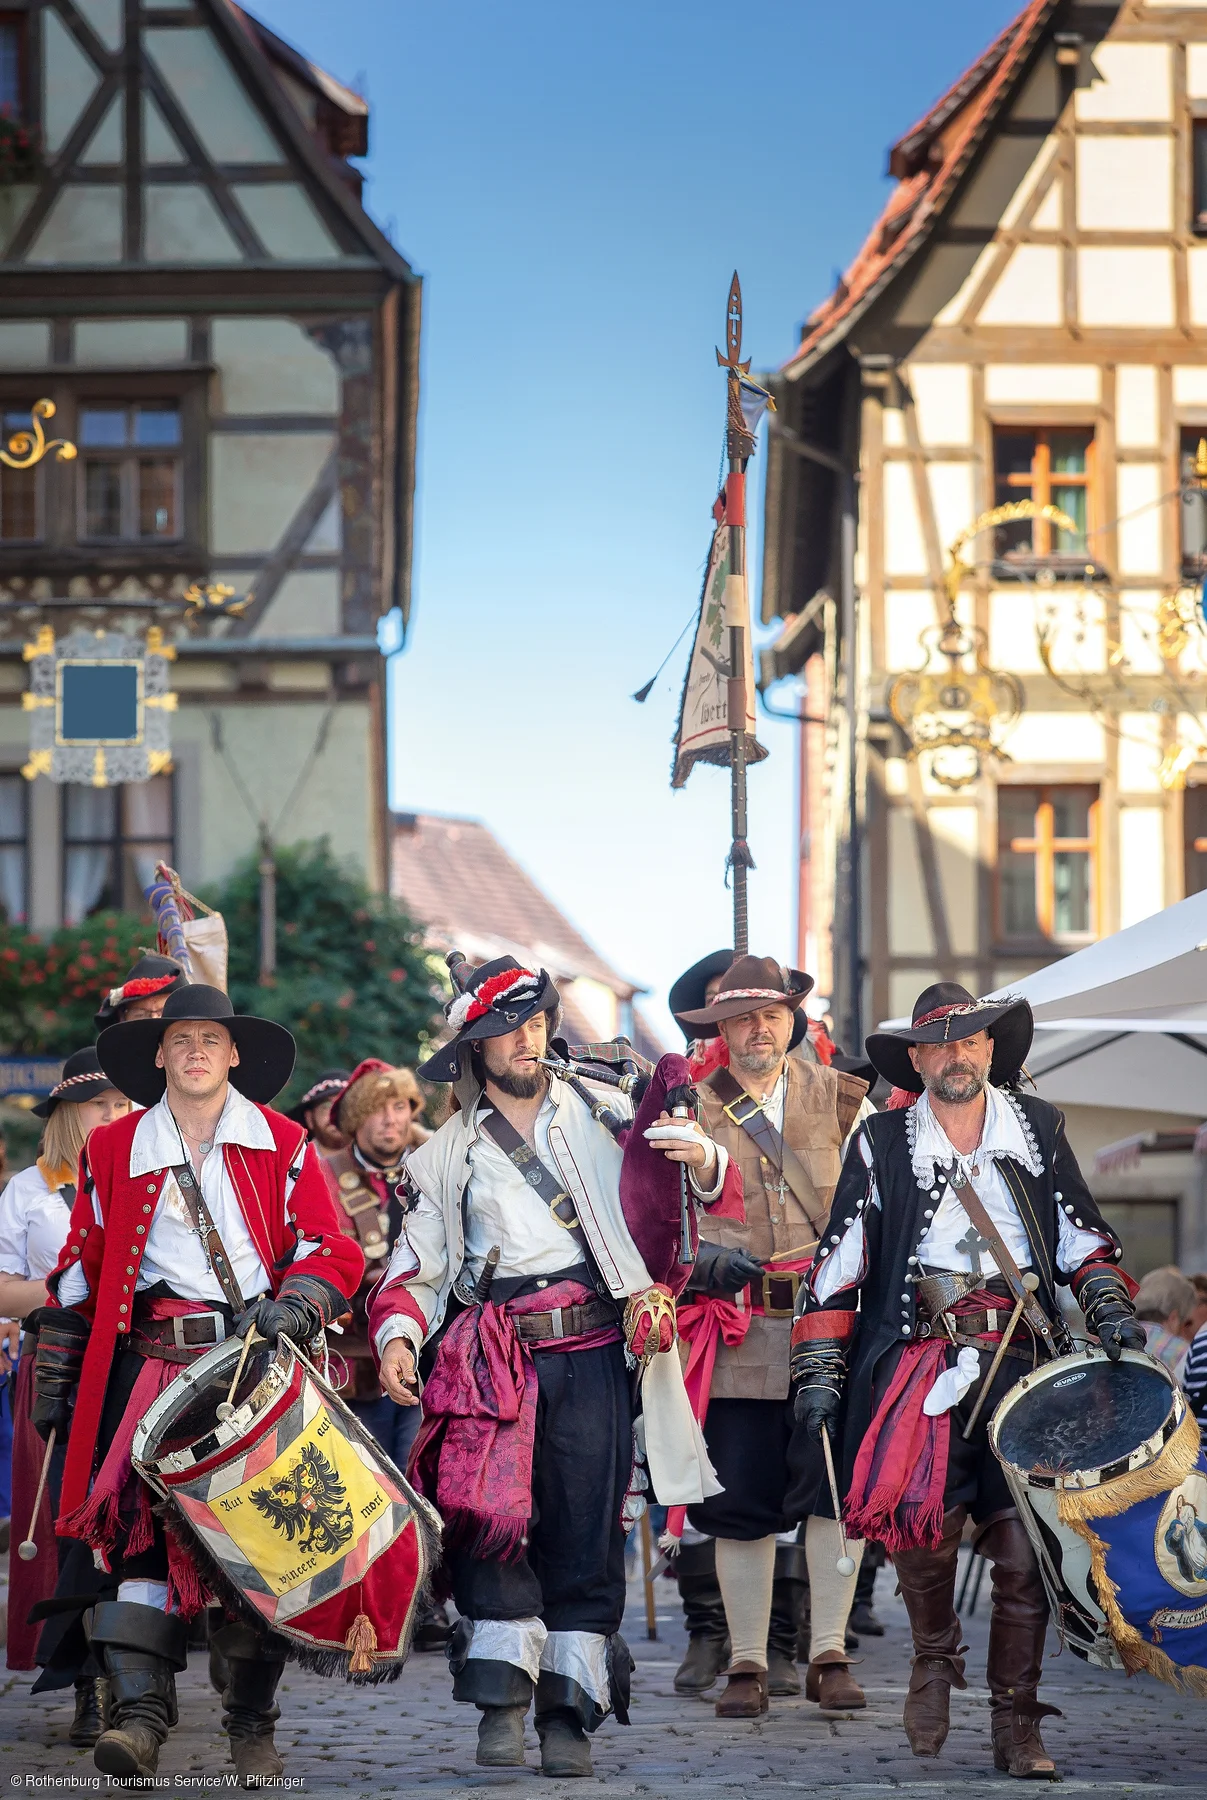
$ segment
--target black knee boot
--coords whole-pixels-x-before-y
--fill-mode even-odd
[[[768,1669],[768,1694],[774,1696],[791,1696],[801,1693],[801,1682],[796,1666],[800,1624],[808,1583],[806,1553],[804,1543],[784,1544],[776,1545],[767,1649]]]
[[[281,1777],[285,1768],[274,1743],[274,1728],[280,1712],[274,1697],[285,1666],[284,1659],[271,1655],[271,1647],[264,1634],[239,1620],[227,1623],[211,1633],[211,1648],[217,1650],[226,1663],[227,1683],[223,1694],[224,1724],[230,1743],[230,1755],[241,1786],[258,1786],[263,1779]]]
[[[101,1673],[99,1661],[90,1652],[74,1684],[75,1700],[74,1718],[68,1735],[73,1746],[84,1748],[92,1747],[108,1725],[109,1695],[108,1682]]]
[[[93,1755],[97,1769],[109,1775],[147,1778],[156,1772],[159,1751],[176,1717],[174,1674],[187,1668],[187,1626],[183,1620],[150,1606],[119,1602],[101,1602],[94,1608],[90,1643],[109,1681],[111,1726],[97,1738]]]
[[[675,1559],[676,1575],[689,1638],[688,1650],[674,1678],[674,1688],[681,1693],[702,1693],[712,1686],[729,1661],[730,1647],[724,1607],[716,1575],[715,1539],[682,1545]]]

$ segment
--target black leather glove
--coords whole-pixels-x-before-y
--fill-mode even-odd
[[[60,1443],[66,1438],[71,1416],[70,1397],[77,1385],[91,1326],[82,1315],[70,1308],[42,1307],[28,1322],[38,1330],[38,1345],[34,1368],[34,1400],[30,1417],[35,1429],[45,1441],[53,1428]]]
[[[1147,1347],[1146,1333],[1136,1318],[1135,1309],[1119,1270],[1101,1265],[1092,1265],[1088,1271],[1073,1283],[1074,1294],[1085,1314],[1088,1327],[1097,1337],[1109,1359],[1118,1363],[1124,1348],[1143,1352]]]
[[[793,1409],[795,1421],[819,1441],[824,1428],[834,1440],[842,1402],[846,1370],[846,1359],[842,1343],[835,1337],[814,1338],[791,1349],[790,1372],[796,1387]]]
[[[286,1277],[276,1297],[265,1295],[252,1303],[236,1324],[236,1336],[246,1337],[253,1326],[263,1338],[274,1343],[283,1335],[299,1347],[308,1342],[337,1317],[348,1311],[349,1301],[341,1291],[321,1278],[300,1272]]]
[[[694,1291],[717,1295],[734,1294],[751,1283],[761,1284],[764,1272],[764,1264],[741,1248],[726,1247],[701,1240],[695,1265],[687,1286]]]

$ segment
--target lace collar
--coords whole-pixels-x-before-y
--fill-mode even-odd
[[[924,1092],[907,1112],[906,1131],[913,1173],[919,1185],[928,1189],[933,1187],[935,1162],[946,1164],[956,1159],[967,1169],[972,1162],[1009,1156],[1034,1176],[1041,1175],[1044,1167],[1035,1135],[1015,1095],[990,1085],[986,1089],[986,1118],[981,1140],[972,1156],[962,1156],[956,1151],[932,1112],[928,1093]]]

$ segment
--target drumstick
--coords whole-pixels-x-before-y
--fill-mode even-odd
[[[1022,1276],[1023,1293],[1015,1303],[1007,1328],[1000,1342],[982,1386],[972,1413],[962,1434],[964,1441],[968,1440],[980,1414],[1026,1304],[1027,1297],[1039,1289],[1039,1279],[1033,1272],[1029,1271]]]
[[[57,1428],[52,1427],[46,1441],[46,1448],[32,1511],[30,1525],[30,1536],[19,1544],[18,1549],[19,1558],[24,1561],[33,1561],[38,1553],[38,1548],[33,1536],[36,1526],[57,1434]]]
[[[776,1253],[762,1260],[766,1263],[792,1258],[803,1255],[808,1251],[816,1248],[820,1240],[816,1239],[806,1244],[791,1249]]]
[[[221,1421],[229,1420],[235,1412],[234,1397],[245,1366],[246,1360],[254,1340],[258,1339],[259,1333],[253,1324],[244,1339],[241,1353],[230,1386],[226,1400],[216,1406],[216,1416]]]
[[[821,1437],[830,1489],[842,1545],[842,1553],[836,1561],[836,1571],[841,1575],[848,1577],[854,1574],[856,1566],[853,1558],[849,1555],[843,1522],[828,1427],[823,1423]]]

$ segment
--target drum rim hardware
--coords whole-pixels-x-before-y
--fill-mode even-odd
[[[1147,1466],[1159,1456],[1185,1418],[1187,1405],[1184,1395],[1164,1365],[1144,1352],[1123,1350],[1123,1360],[1156,1369],[1168,1382],[1171,1398],[1170,1412],[1159,1428],[1126,1456],[1104,1465],[1056,1473],[1024,1467],[1009,1460],[999,1448],[999,1433],[1004,1417],[1011,1409],[1012,1395],[1028,1391],[1034,1385],[1045,1385],[1055,1366],[1076,1360],[1085,1363],[1106,1363],[1110,1360],[1103,1351],[1089,1347],[1072,1357],[1056,1359],[1020,1379],[995,1412],[989,1427],[991,1446],[1005,1469],[1014,1471],[1029,1484],[1046,1491],[1085,1491]]]

